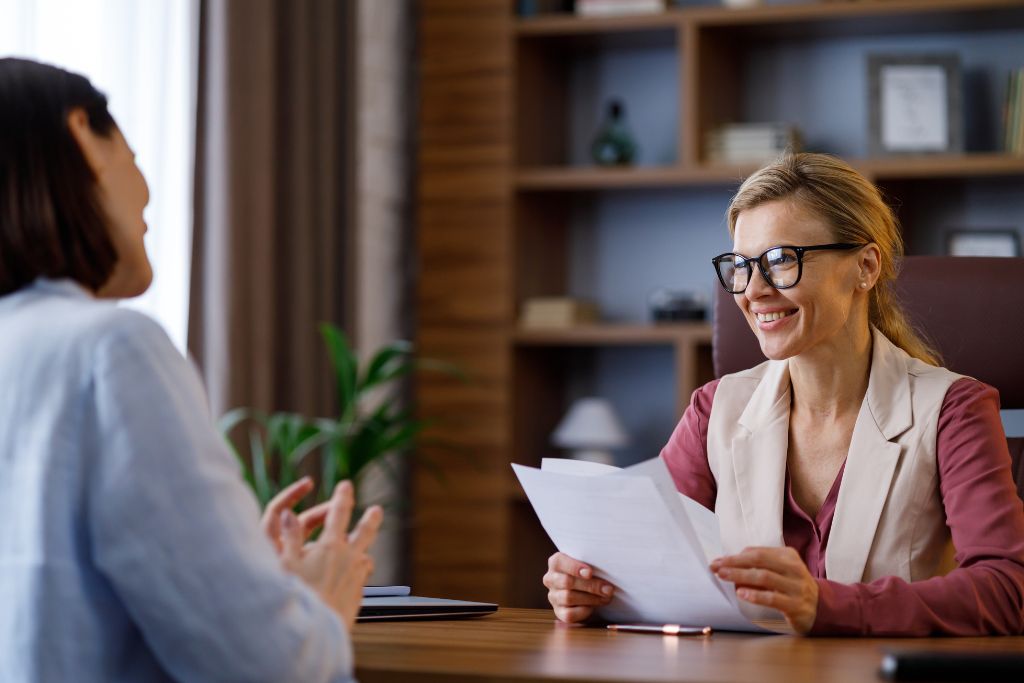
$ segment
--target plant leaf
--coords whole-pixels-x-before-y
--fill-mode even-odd
[[[250,440],[250,457],[252,461],[253,481],[256,495],[262,507],[266,506],[272,497],[269,476],[263,443],[258,430],[251,428],[249,432]]]
[[[400,374],[407,374],[414,364],[411,360],[412,346],[408,341],[397,341],[380,349],[371,360],[366,372],[359,385],[360,389],[364,391],[389,381]]]
[[[321,334],[327,346],[335,376],[339,405],[339,412],[342,416],[355,413],[357,397],[357,359],[345,334],[336,326],[330,323],[321,323],[320,328]]]

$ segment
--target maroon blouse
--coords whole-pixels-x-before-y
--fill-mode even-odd
[[[955,382],[947,392],[938,419],[937,450],[940,489],[959,567],[945,576],[909,583],[897,577],[886,577],[867,583],[844,584],[824,579],[827,544],[845,465],[841,469],[817,516],[812,520],[794,500],[787,471],[782,525],[784,542],[798,551],[819,584],[818,610],[812,634],[894,636],[1024,634],[1024,506],[1017,496],[1010,469],[1010,459],[999,415],[998,391],[983,383],[966,377]],[[683,417],[661,454],[680,492],[714,510],[717,487],[706,457],[708,420],[718,380],[697,389]]]

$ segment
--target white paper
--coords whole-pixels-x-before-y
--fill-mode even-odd
[[[939,65],[892,65],[882,67],[880,71],[881,109],[881,135],[883,147],[890,151],[944,151],[948,145],[948,120],[947,87],[945,70]]]
[[[732,584],[719,581],[708,568],[709,559],[720,554],[721,543],[715,514],[679,494],[662,459],[655,458],[623,470],[573,460],[545,461],[542,470],[513,464],[513,468],[548,535],[560,551],[592,566],[597,576],[614,584],[618,589],[612,602],[598,611],[601,617],[614,622],[637,622],[707,626],[722,630],[767,632],[742,614]],[[773,621],[771,630],[786,630]]]

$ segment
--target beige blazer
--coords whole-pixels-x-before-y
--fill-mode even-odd
[[[872,327],[873,347],[868,388],[853,431],[827,548],[826,578],[845,583],[868,581],[888,575],[914,581],[940,574],[944,555],[951,545],[937,477],[936,442],[938,417],[947,390],[960,376],[912,358]],[[720,521],[724,553],[731,554],[749,546],[783,546],[782,517],[785,494],[790,403],[789,361],[767,361],[752,369],[723,377],[715,393],[708,427],[707,450],[710,467],[717,483],[716,513]]]

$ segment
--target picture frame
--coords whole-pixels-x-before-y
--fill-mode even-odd
[[[955,52],[911,55],[871,54],[867,58],[868,82],[869,143],[871,155],[876,156],[958,153],[964,150],[961,71],[960,58]]]
[[[1018,231],[1014,229],[987,229],[983,230],[952,230],[947,233],[947,254],[953,256],[1018,257],[1022,256],[1020,238]]]

